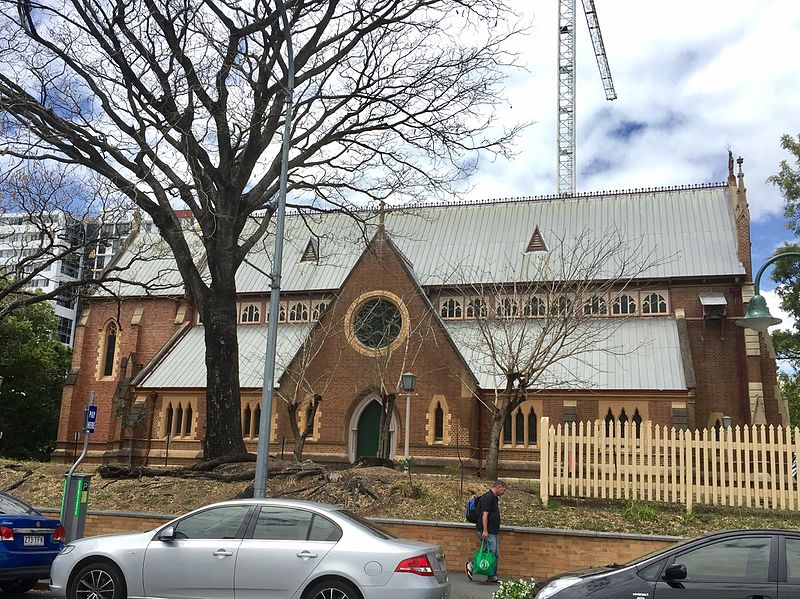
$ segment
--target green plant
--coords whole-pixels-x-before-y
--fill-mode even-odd
[[[532,578],[528,580],[523,579],[513,580],[502,581],[499,586],[497,591],[493,592],[492,599],[530,599],[533,595],[533,590],[535,582]]]
[[[623,509],[623,514],[626,518],[639,521],[648,520],[650,521],[658,519],[658,510],[654,507],[648,504],[635,500],[629,500]]]

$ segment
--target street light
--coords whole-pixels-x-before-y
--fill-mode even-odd
[[[405,431],[404,458],[407,460],[410,456],[409,452],[410,432],[410,399],[412,394],[415,390],[416,384],[416,375],[409,372],[401,374],[401,386],[406,398],[405,423]]]
[[[800,252],[783,252],[770,257],[761,267],[757,273],[754,283],[754,287],[755,295],[750,299],[746,315],[742,318],[735,321],[737,325],[761,332],[765,331],[771,326],[779,324],[782,320],[771,315],[767,306],[765,298],[760,295],[760,279],[766,267],[781,258],[788,257],[800,258]]]

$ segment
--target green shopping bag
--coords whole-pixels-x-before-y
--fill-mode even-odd
[[[496,557],[489,551],[484,548],[484,542],[482,541],[480,549],[474,553],[473,564],[473,574],[492,576],[495,572]]]

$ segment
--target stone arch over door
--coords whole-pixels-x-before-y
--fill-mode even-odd
[[[374,424],[374,444],[377,449],[377,441],[380,409],[380,396],[376,393],[371,393],[358,401],[351,415],[348,427],[348,457],[351,463],[358,459],[359,439],[359,426],[362,425],[361,436],[361,441],[369,446],[369,440],[370,430],[364,430],[363,427],[370,427],[376,413],[379,419]],[[398,421],[396,410],[392,411],[390,422],[389,432],[390,460],[396,457]],[[377,404],[378,409],[375,413],[375,408],[372,404]]]

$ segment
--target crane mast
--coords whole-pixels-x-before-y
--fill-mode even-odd
[[[559,0],[558,26],[559,30],[558,49],[557,164],[557,194],[562,195],[574,195],[576,185],[575,164],[575,70],[575,22],[576,0]],[[613,100],[617,97],[615,91],[593,0],[582,0],[583,7],[607,100]]]

